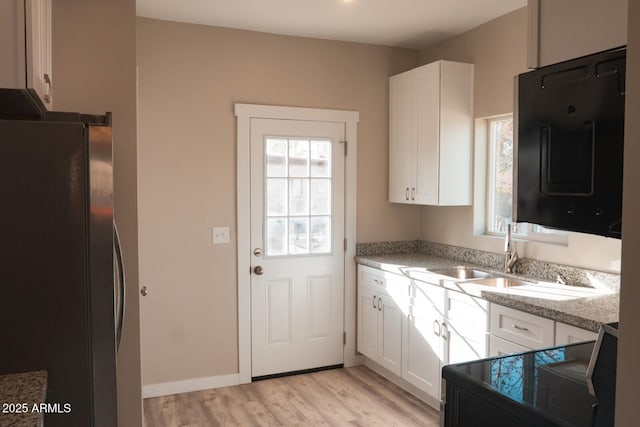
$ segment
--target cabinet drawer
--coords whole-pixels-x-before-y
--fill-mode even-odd
[[[531,349],[536,349],[553,346],[555,341],[554,332],[554,321],[534,315],[498,305],[492,303],[491,312],[490,331],[491,335],[503,338],[517,344],[522,345]]]
[[[503,339],[492,335],[489,339],[489,357],[496,357],[510,354],[530,351],[531,349],[521,345]]]
[[[378,287],[386,290],[387,284],[387,280],[383,271],[375,269],[370,267],[364,266],[358,266],[359,274],[359,284],[364,286],[373,287]]]
[[[408,293],[409,279],[403,276],[366,266],[358,265],[358,285],[367,287],[381,293],[392,297],[398,304],[402,305],[406,303],[408,298]]]

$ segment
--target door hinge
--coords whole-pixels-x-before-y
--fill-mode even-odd
[[[347,239],[345,236],[344,241],[344,243],[343,248],[346,253],[347,249]]]
[[[346,342],[347,336],[346,331],[344,331],[343,334],[343,346],[346,346],[346,344],[347,340]]]
[[[344,155],[347,156],[348,148],[348,141],[344,140],[339,142],[342,144],[344,144]]]

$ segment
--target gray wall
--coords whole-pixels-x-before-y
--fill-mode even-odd
[[[412,50],[276,35],[139,18],[137,22],[139,81],[139,159],[140,279],[150,290],[149,295],[141,300],[143,379],[145,385],[238,373],[236,246],[236,120],[232,109],[235,102],[356,110],[361,113],[358,127],[357,238],[359,242],[415,239],[418,234],[419,207],[392,205],[387,202],[388,172],[388,76],[417,66],[418,53]],[[231,227],[231,244],[213,246],[211,236],[213,225]]]

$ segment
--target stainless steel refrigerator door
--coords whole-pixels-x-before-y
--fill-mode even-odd
[[[116,363],[114,307],[113,234],[112,133],[111,127],[101,126],[88,126],[89,201],[89,217],[88,215],[90,303],[92,327],[93,371],[93,422],[95,427],[108,427],[117,425]]]
[[[0,249],[0,324],[3,332],[0,356],[0,374],[44,369],[48,371],[47,403],[71,404],[71,412],[45,414],[45,424],[49,427],[86,426],[113,426],[117,425],[116,392],[112,217],[111,132],[108,127],[91,127],[79,122],[70,123],[16,120],[0,120],[0,223],[3,227]]]

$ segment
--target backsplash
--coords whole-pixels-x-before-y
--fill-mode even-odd
[[[389,254],[421,253],[441,257],[494,269],[501,270],[504,262],[504,255],[491,252],[424,241],[416,240],[412,241],[361,243],[356,245],[356,256],[371,256]],[[570,266],[525,258],[521,258],[516,262],[515,270],[517,274],[543,281],[554,282],[558,281],[559,275],[570,285],[609,289],[618,291],[620,286],[620,276],[616,274],[603,272]]]

